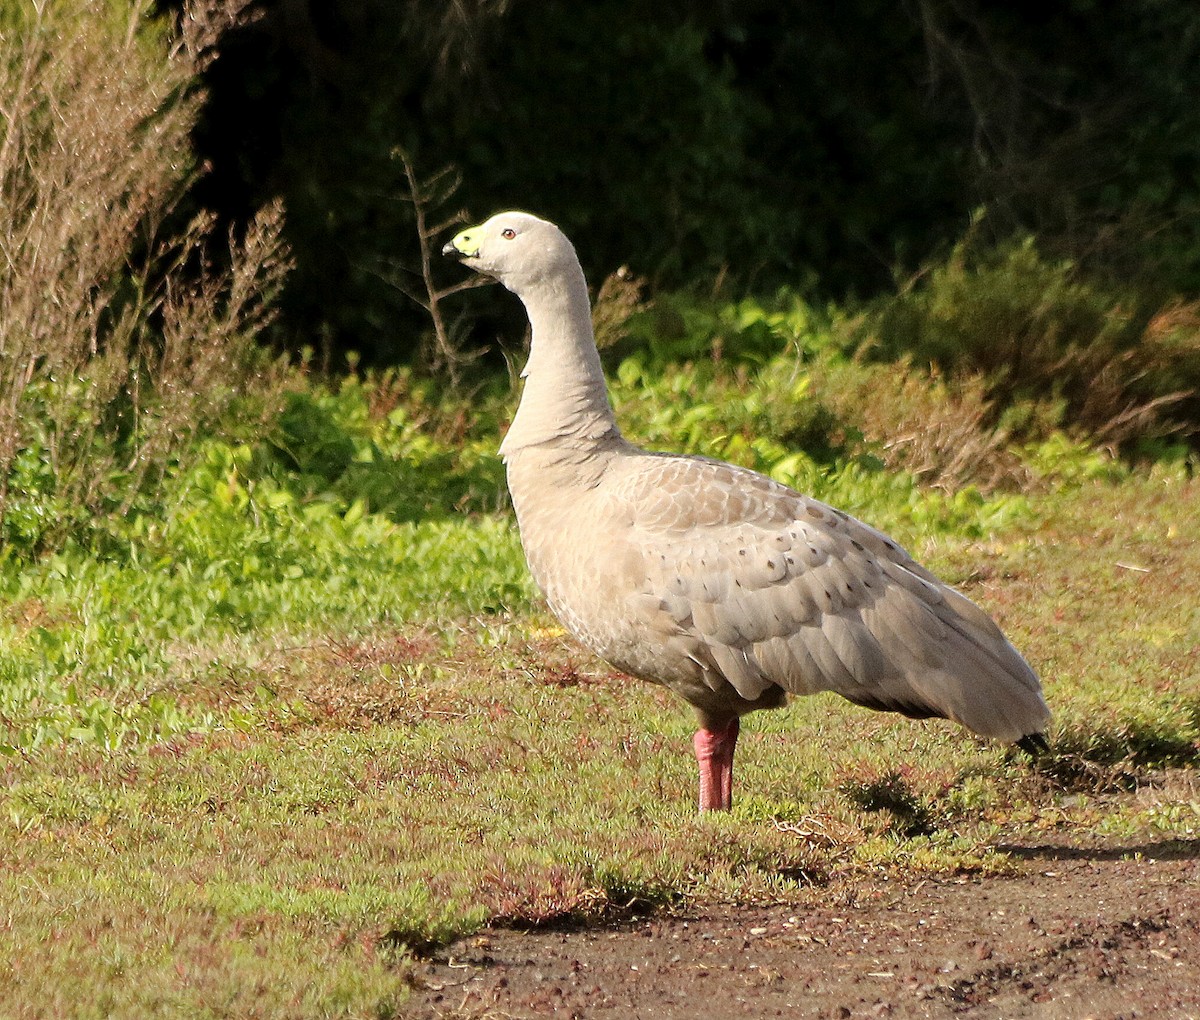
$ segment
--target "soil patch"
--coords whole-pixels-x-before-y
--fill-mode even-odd
[[[1020,864],[1016,877],[927,879],[902,885],[885,879],[845,881],[816,890],[806,906],[710,907],[687,913],[662,914],[615,926],[565,931],[492,930],[460,942],[418,966],[410,1016],[423,1018],[558,1017],[714,1020],[729,1017],[951,1017],[1065,1020],[1200,1017],[1200,839],[1098,849],[1055,845],[1004,847]]]

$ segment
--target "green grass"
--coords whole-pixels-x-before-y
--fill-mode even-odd
[[[247,478],[250,451],[214,446],[205,467],[183,481],[174,503],[157,518],[137,518],[125,534],[109,539],[98,554],[74,546],[31,565],[11,562],[0,578],[0,644],[0,752],[31,749],[63,739],[116,747],[126,742],[167,737],[227,725],[188,693],[236,674],[257,674],[318,634],[347,634],[417,617],[443,619],[527,604],[532,593],[514,531],[502,520],[399,522],[364,512],[363,505],[301,499],[270,479]]]
[[[1046,678],[1056,749],[1036,766],[942,723],[914,724],[820,696],[748,721],[739,755],[737,804],[730,816],[697,818],[690,712],[663,690],[625,680],[578,649],[545,614],[523,564],[495,449],[514,397],[497,377],[465,395],[401,369],[321,383],[264,357],[253,344],[283,273],[278,213],[266,213],[229,254],[234,278],[195,272],[206,229],[197,225],[150,259],[141,252],[159,198],[177,198],[189,109],[159,99],[189,96],[190,65],[138,83],[143,53],[110,46],[114,74],[79,73],[92,49],[70,45],[43,61],[46,31],[14,66],[65,68],[71,103],[27,75],[31,116],[59,109],[61,125],[135,132],[138,143],[89,146],[119,157],[97,179],[115,200],[91,202],[55,185],[10,205],[10,365],[1,399],[14,440],[0,461],[0,1017],[389,1017],[404,1011],[415,954],[488,924],[583,923],[636,910],[702,902],[795,902],[893,877],[1012,871],[1003,843],[1197,840],[1196,769],[1200,748],[1200,486],[1195,481],[1200,315],[1194,302],[1163,305],[1086,280],[1073,266],[1046,261],[1032,239],[981,252],[965,242],[896,295],[857,309],[817,309],[793,292],[730,303],[686,293],[610,299],[607,333],[613,395],[628,434],[649,446],[709,454],[766,472],[881,526],[993,612]],[[54,170],[78,145],[13,152],[36,181],[83,180]],[[47,226],[61,272],[47,283],[24,219]],[[165,130],[147,150],[143,116],[95,116],[117,97]],[[112,236],[99,245],[83,205],[108,210]]]
[[[843,360],[834,372],[778,351],[780,338],[807,357],[833,357],[798,307],[771,319],[748,305],[717,324],[745,348],[738,360],[622,361],[613,390],[626,430],[653,446],[694,450],[751,465],[866,518],[989,609],[1042,673],[1054,712],[1053,752],[1036,766],[944,723],[913,723],[821,696],[746,720],[731,816],[696,817],[691,712],[666,691],[623,678],[579,649],[546,614],[525,568],[493,451],[512,396],[489,390],[472,402],[441,398],[402,373],[299,389],[274,429],[243,446],[206,439],[126,516],[101,517],[53,542],[53,478],[44,472],[16,501],[35,523],[0,552],[0,1016],[386,1017],[404,1011],[415,954],[488,924],[585,923],[630,911],[704,902],[797,903],[890,878],[950,874],[1003,875],[1015,869],[1004,843],[1196,840],[1200,822],[1194,777],[1200,749],[1200,493],[1186,450],[1166,451],[1158,466],[1136,468],[1059,430],[1012,443],[981,431],[974,447],[1024,485],[923,485],[843,414],[875,386],[881,369]],[[930,386],[907,366],[863,428],[955,420],[971,394]],[[931,455],[952,454],[963,433],[950,431]]]
[[[948,725],[874,715],[822,695],[748,720],[738,765],[738,801],[730,818],[695,817],[690,713],[666,692],[619,677],[578,649],[537,606],[507,518],[411,525],[323,510],[289,499],[265,500],[256,521],[282,549],[277,563],[248,569],[246,537],[195,557],[204,570],[132,556],[55,558],[10,577],[4,608],[7,744],[0,787],[0,999],[14,1016],[389,1016],[404,1008],[412,952],[491,923],[530,924],[689,901],[802,901],[816,885],[888,874],[1005,873],[1012,865],[994,845],[1055,834],[1069,840],[1196,839],[1200,824],[1193,777],[1200,748],[1200,489],[1181,472],[1162,470],[1060,490],[984,540],[943,530],[922,542],[912,521],[888,520],[929,564],[988,606],[1042,672],[1055,714],[1053,755],[1037,769]],[[198,550],[219,522],[210,514],[167,526],[194,530]],[[288,541],[308,547],[289,560]]]

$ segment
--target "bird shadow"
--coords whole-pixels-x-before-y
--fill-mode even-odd
[[[1093,847],[1067,846],[1052,844],[1023,845],[1008,843],[995,844],[994,849],[1011,857],[1024,860],[1077,861],[1109,862],[1139,857],[1161,861],[1200,860],[1200,838],[1175,838],[1115,846]]]

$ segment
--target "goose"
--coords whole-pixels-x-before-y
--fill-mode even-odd
[[[699,772],[699,811],[731,809],[733,761],[742,715],[784,705],[788,696],[832,691],[860,706],[916,718],[945,717],[984,737],[1015,743],[1032,755],[1047,745],[1043,734],[1050,716],[1038,677],[985,611],[921,566],[891,538],[847,514],[756,472],[706,457],[647,451],[626,440],[617,425],[595,343],[587,285],[575,248],[558,227],[527,212],[503,212],[454,236],[442,251],[512,291],[524,305],[532,330],[519,407],[500,447],[527,565],[554,615],[579,642],[620,671],[671,689],[691,705],[699,721],[693,744]]]

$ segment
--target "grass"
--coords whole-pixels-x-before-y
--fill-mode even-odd
[[[771,313],[753,302],[730,307],[656,346],[635,335],[613,374],[613,396],[630,436],[744,463],[868,519],[990,610],[1043,674],[1055,716],[1052,753],[1036,765],[943,723],[913,723],[821,696],[746,721],[732,814],[696,817],[691,712],[666,691],[622,678],[578,648],[547,615],[526,572],[493,449],[512,397],[502,385],[451,396],[403,371],[349,377],[330,389],[294,373],[263,401],[268,423],[194,435],[128,506],[61,523],[62,481],[38,450],[27,450],[10,488],[10,536],[0,561],[0,1016],[390,1017],[405,1011],[416,955],[487,925],[583,924],[636,911],[702,903],[798,903],[925,875],[1005,876],[1017,867],[1004,847],[1049,839],[1122,845],[1197,839],[1196,763],[1200,756],[1200,544],[1194,452],[1160,443],[1155,466],[1133,467],[1034,403],[1005,406],[1025,424],[1004,425],[978,379],[933,378],[907,360],[889,367],[846,356],[836,320],[794,302]]]
[[[265,579],[236,540],[200,574],[126,556],[96,562],[90,574],[64,556],[23,572],[4,600],[7,750],[0,776],[0,996],[11,1016],[391,1016],[404,1008],[414,953],[488,923],[538,924],[687,901],[801,902],[815,887],[876,874],[1005,873],[1012,865],[996,845],[1049,834],[1078,841],[1195,839],[1200,825],[1194,778],[1200,742],[1200,521],[1190,510],[1200,493],[1182,471],[1161,470],[1064,488],[984,539],[940,531],[912,548],[990,609],[1043,673],[1055,715],[1054,754],[1037,769],[946,724],[908,722],[817,696],[748,720],[738,767],[739,798],[730,818],[696,818],[689,712],[666,692],[619,677],[578,649],[541,610],[523,574],[511,527],[503,517],[420,525],[320,512],[280,498],[276,509],[281,558]],[[12,676],[42,683],[31,706],[14,701]],[[286,549],[304,528],[324,567]],[[88,731],[86,705],[109,706],[104,726]]]
[[[988,607],[1042,672],[1055,713],[1054,752],[1035,766],[946,725],[909,723],[820,696],[747,721],[732,815],[697,818],[690,713],[665,691],[621,678],[577,648],[543,611],[523,564],[493,450],[512,397],[500,384],[452,396],[402,370],[347,379],[331,390],[255,355],[254,339],[286,267],[275,209],[208,271],[212,223],[165,228],[189,174],[194,77],[239,1],[194,10],[172,40],[141,1],[115,22],[93,3],[23,14],[0,63],[13,129],[0,175],[10,267],[0,348],[0,617],[0,1017],[391,1017],[405,1010],[415,955],[488,924],[580,923],[675,904],[794,902],[883,876],[1008,873],[1020,841],[1196,841],[1200,820],[1195,771],[1200,752],[1200,483],[1194,482],[1198,316],[1190,303],[1139,312],[1039,256],[1031,241],[974,262],[957,248],[950,263],[874,309],[819,314],[793,294],[727,304],[678,294],[643,303],[633,287],[604,298],[614,395],[631,436],[745,463],[869,519]],[[1135,469],[1108,452],[1115,446],[1160,465]],[[77,172],[82,151],[97,154],[96,173]]]

